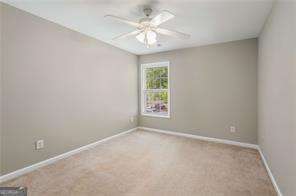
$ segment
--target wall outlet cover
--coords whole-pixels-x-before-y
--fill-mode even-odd
[[[235,133],[236,131],[236,127],[234,126],[230,126],[230,131],[231,133]]]
[[[39,140],[35,142],[35,149],[38,150],[44,148],[44,140]]]

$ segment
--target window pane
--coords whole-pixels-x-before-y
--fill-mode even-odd
[[[168,72],[168,68],[166,67],[150,67],[152,68],[147,68],[145,69],[146,77],[146,89],[167,89],[168,85],[167,86],[168,80],[167,82]]]
[[[145,92],[145,105],[144,107],[145,113],[149,114],[168,115],[168,95],[167,91],[155,92],[151,92],[147,91],[149,92]]]
[[[168,89],[168,78],[167,77],[165,78],[161,78],[161,88],[164,89]]]

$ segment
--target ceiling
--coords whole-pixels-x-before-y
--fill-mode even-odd
[[[244,39],[258,37],[258,36],[271,9],[273,0],[147,0],[149,1],[141,0],[3,0],[8,4],[69,28],[77,31],[135,54],[139,55],[190,47]],[[153,10],[152,16],[156,14],[161,10],[168,10],[176,15],[175,18],[161,25],[163,27],[180,31],[191,35],[190,39],[185,40],[158,35],[158,46],[147,48],[133,37],[121,40],[113,41],[112,38],[120,34],[131,31],[134,28],[103,16],[110,14],[120,16],[132,20],[137,21],[144,16],[142,10],[144,6],[150,6]]]

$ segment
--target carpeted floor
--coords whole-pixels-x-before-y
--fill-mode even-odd
[[[4,186],[28,186],[28,196],[55,196],[59,195],[84,196],[119,196],[123,195],[134,196],[248,196],[270,196],[277,195],[260,158],[259,154],[256,150],[234,146],[157,133],[138,130],[106,142],[90,150],[85,151],[47,166],[8,182],[1,185]]]

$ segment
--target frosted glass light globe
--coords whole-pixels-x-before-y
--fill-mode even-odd
[[[155,43],[156,43],[157,39],[156,41],[157,34],[153,31],[145,31],[147,32],[140,33],[140,34],[136,36],[137,40],[141,42],[142,43],[146,44],[151,45]],[[147,43],[145,43],[145,36],[147,40]]]

